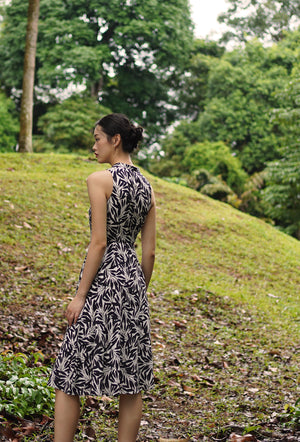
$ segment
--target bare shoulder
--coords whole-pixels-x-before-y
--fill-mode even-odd
[[[89,183],[103,183],[107,181],[111,181],[112,180],[112,176],[110,172],[108,170],[104,170],[102,171],[98,171],[94,172],[88,176],[87,181]]]
[[[151,187],[151,208],[156,206],[155,197],[155,196],[152,186]]]
[[[104,190],[105,193],[108,198],[110,194],[111,193],[113,185],[113,181],[111,173],[107,170],[102,170],[104,171],[98,171],[94,172],[88,176],[87,180],[87,184],[88,188],[96,188]]]

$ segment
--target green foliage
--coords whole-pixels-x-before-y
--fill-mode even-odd
[[[215,42],[202,40],[195,40],[194,45],[191,51],[191,56],[189,61],[187,64],[181,83],[180,91],[181,113],[192,118],[194,120],[198,119],[199,113],[203,111],[207,92],[208,82],[208,77],[210,70],[214,68],[214,60],[219,58],[224,54],[224,49]]]
[[[300,397],[295,403],[295,405],[285,405],[285,412],[282,416],[283,421],[284,419],[284,424],[286,427],[299,428],[300,428]]]
[[[277,66],[265,67],[265,59],[268,59],[268,52],[256,41],[247,44],[244,51],[239,49],[225,55],[220,62],[215,62],[215,66],[208,76],[207,99],[204,111],[199,117],[198,122],[203,138],[212,141],[222,140],[229,144],[240,159],[245,170],[251,174],[264,168],[266,162],[278,158],[279,141],[278,134],[279,130],[270,119],[272,108],[279,103],[275,98],[277,92],[287,83],[287,74],[285,68]]]
[[[54,403],[54,394],[47,385],[47,379],[50,373],[50,369],[43,366],[28,366],[29,360],[27,356],[21,353],[16,354],[4,353],[0,355],[0,395],[1,397],[0,408],[11,414],[18,416],[22,418],[26,416],[31,416],[35,414],[52,414]],[[41,356],[39,353],[33,355],[34,362],[37,363]]]
[[[6,98],[4,94],[0,91],[0,152],[12,151],[16,145],[17,141],[17,136],[19,125],[17,120],[14,115],[14,108],[15,108],[14,104],[10,99]]]
[[[277,161],[270,163],[267,168],[267,186],[264,192],[264,199],[268,205],[266,211],[271,218],[275,220],[278,225],[283,227],[286,232],[295,236],[300,240],[300,150],[298,145],[298,150],[288,150],[283,158]]]
[[[290,180],[298,182],[298,152],[292,146],[300,136],[295,122],[292,129],[286,119],[299,121],[296,86],[292,87],[299,58],[300,30],[287,33],[284,39],[270,47],[265,47],[256,39],[223,54],[210,51],[209,45],[200,41],[195,44],[192,53],[188,73],[182,82],[182,107],[189,116],[191,120],[183,120],[162,143],[163,154],[156,155],[149,169],[158,176],[183,177],[192,188],[200,190],[202,186],[195,177],[194,172],[202,168],[207,169],[210,174],[218,174],[233,190],[239,194],[240,200],[233,196],[227,196],[235,206],[253,215],[268,219],[284,227],[286,232],[298,235],[298,205],[297,188],[292,188]],[[219,159],[214,157],[215,167],[206,164],[205,151],[198,155],[190,146],[207,142],[211,143],[222,142],[228,146],[228,154],[233,154],[240,160],[242,167],[250,176],[245,188],[246,175],[228,178],[227,174],[228,164],[218,167]],[[266,175],[269,179],[267,190],[263,192],[266,182]],[[269,162],[268,175],[264,171]],[[286,183],[279,189],[278,184]],[[188,148],[192,152],[189,157]]]
[[[293,78],[286,89],[282,92],[281,98],[286,107],[275,111],[274,119],[277,123],[282,125],[285,130],[283,139],[287,145],[282,150],[282,158],[269,164],[267,168],[267,186],[264,192],[264,199],[267,204],[267,213],[275,220],[278,225],[284,228],[286,232],[295,236],[300,240],[300,136],[299,120],[300,114],[300,71],[296,70],[293,74]]]
[[[262,171],[266,167],[266,163],[280,157],[280,149],[283,144],[283,127],[272,118],[274,108],[280,107],[281,101],[279,94],[288,84],[293,66],[297,65],[298,55],[297,42],[300,43],[300,32],[296,31],[287,35],[287,39],[271,47],[266,48],[257,40],[250,41],[243,47],[239,47],[222,55],[209,51],[208,42],[206,52],[204,44],[195,44],[190,60],[186,76],[182,80],[181,95],[183,111],[190,117],[192,121],[185,121],[177,126],[171,135],[164,140],[162,145],[165,155],[160,161],[160,165],[150,170],[169,169],[169,173],[175,175],[179,172],[182,155],[186,147],[197,142],[203,142],[207,140],[211,142],[222,141],[226,143],[241,161],[243,168],[250,174]],[[166,162],[169,166],[165,167]]]
[[[188,146],[197,142],[201,136],[198,124],[191,122],[187,120],[182,120],[179,125],[175,127],[174,131],[168,136],[164,140],[162,144],[163,151],[170,157],[178,156],[181,162],[183,155],[184,157],[185,150]]]
[[[244,188],[244,192],[240,196],[241,201],[239,207],[239,209],[254,216],[264,218],[266,214],[265,213],[265,205],[262,200],[262,191],[265,187],[266,177],[267,174],[265,170],[254,174],[248,178],[246,182]]]
[[[225,47],[220,45],[219,43],[214,40],[195,39],[191,50],[191,54],[193,55],[202,54],[217,58],[221,58],[225,51]]]
[[[218,183],[214,184],[207,184],[201,188],[201,193],[210,197],[214,199],[222,201],[227,202],[228,197],[231,193],[232,195],[232,190],[227,186],[223,183]]]
[[[94,100],[90,98],[82,96],[73,96],[59,104],[55,105],[46,112],[39,120],[38,126],[42,134],[39,138],[35,138],[34,147],[35,152],[46,148],[48,151],[52,148],[60,152],[75,151],[86,151],[92,147],[93,139],[91,133],[96,121],[106,114],[111,112],[110,110],[100,105]]]
[[[183,186],[188,186],[188,185],[187,181],[183,178],[179,177],[166,177],[165,180],[171,183],[177,184]]]
[[[41,0],[36,63],[36,100],[57,102],[69,85],[86,87],[87,92],[96,98],[100,96],[102,104],[116,111],[124,112],[148,129],[149,140],[155,138],[177,115],[176,95],[173,90],[177,83],[178,76],[184,69],[193,40],[192,25],[188,0],[175,0],[170,3],[153,0],[145,2],[141,0],[123,2],[121,7],[119,0],[95,0],[67,2],[60,0]],[[17,102],[21,90],[26,20],[27,3],[21,0],[13,0],[4,8],[0,50],[0,60],[1,68],[0,79],[9,94],[13,93]]]
[[[188,176],[187,182],[189,186],[190,187],[198,191],[204,186],[208,184],[215,184],[220,183],[220,180],[216,177],[215,177],[207,171],[207,169],[202,168],[200,169],[195,170],[190,174]]]
[[[199,130],[199,126],[190,122],[187,120],[182,120],[179,125],[174,128],[173,132],[164,139],[162,143],[162,150],[158,150],[155,154],[149,166],[149,170],[156,175],[163,177],[177,177],[187,170],[183,166],[182,161],[184,157],[185,149],[191,144],[197,142],[197,141],[201,135]]]
[[[233,156],[228,146],[221,141],[213,143],[207,142],[201,143],[197,143],[186,148],[184,157],[183,164],[188,170],[190,174],[194,171],[201,169],[201,168],[206,169],[212,174],[216,176],[220,176],[227,184],[230,187],[234,190],[239,193],[242,191],[244,183],[246,179],[246,176],[237,157]]]
[[[227,25],[231,29],[224,33],[223,40],[228,41],[235,39],[244,42],[255,36],[262,39],[277,41],[281,40],[284,36],[284,32],[291,29],[294,20],[299,18],[300,12],[299,0],[252,0],[246,3],[239,0],[228,0],[229,6],[227,12],[220,14],[218,21]]]

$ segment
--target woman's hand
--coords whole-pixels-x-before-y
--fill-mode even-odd
[[[76,323],[85,303],[85,297],[83,297],[75,296],[68,306],[66,312],[66,316],[68,323],[69,326]]]

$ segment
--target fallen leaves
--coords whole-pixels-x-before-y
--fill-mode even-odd
[[[34,437],[34,441],[37,438],[33,435],[40,433],[54,421],[52,419],[45,415],[35,417],[33,420],[25,419],[16,416],[12,416],[4,412],[0,413],[3,415],[5,420],[3,423],[1,421],[0,432],[0,440],[5,440],[13,442],[19,442],[24,440],[28,440],[27,437]]]
[[[72,248],[67,246],[65,246],[61,243],[59,242],[57,243],[57,247],[59,250],[59,254],[63,253],[67,253],[72,251]]]
[[[214,380],[207,377],[196,375],[192,375],[191,378],[195,381],[201,383],[202,386],[212,387],[215,383],[215,381]]]
[[[175,439],[171,439],[159,438],[159,442],[187,442],[190,440],[186,438]]]
[[[256,437],[250,434],[247,434],[243,436],[238,435],[234,433],[232,433],[229,438],[229,442],[259,442],[256,438]]]
[[[279,299],[279,296],[274,295],[270,293],[268,293],[267,296],[271,298],[278,299]]]
[[[4,351],[17,352],[28,354],[28,351],[39,352],[45,356],[46,362],[53,358],[57,352],[58,348],[58,341],[62,340],[65,326],[62,322],[55,326],[55,321],[50,319],[47,313],[39,311],[30,313],[29,312],[31,308],[32,311],[34,306],[30,303],[28,303],[28,312],[26,317],[19,315],[16,311],[15,316],[8,317],[5,315],[0,313],[0,339],[2,342],[2,348]]]
[[[176,320],[175,319],[174,324],[177,329],[186,329],[187,327],[187,321],[185,320]]]
[[[280,398],[283,393],[278,392],[278,381],[283,382],[285,399],[291,401],[294,382],[290,365],[296,359],[293,352],[276,346],[274,342],[264,345],[247,330],[243,331],[244,323],[253,327],[254,321],[243,320],[250,313],[238,311],[218,298],[206,298],[200,294],[191,298],[183,299],[171,308],[169,300],[157,294],[149,297],[152,303],[152,332],[155,363],[156,387],[145,398],[146,407],[140,433],[140,441],[198,441],[209,435],[214,435],[215,439],[230,442],[249,442],[257,439],[241,439],[245,426],[245,421],[256,426],[259,415],[267,419],[274,412],[280,410]],[[58,305],[62,304],[60,295],[55,292],[49,295],[49,288],[57,285],[58,274],[42,275],[43,295],[27,299],[22,315],[11,309],[10,315],[0,315],[0,337],[4,342],[4,348],[10,351],[30,352],[38,350],[43,353],[46,363],[53,357],[62,338],[65,324],[57,311]],[[100,415],[114,427],[117,416],[117,406],[112,398],[104,397],[86,399],[86,413],[80,422],[82,434],[86,440],[99,440],[98,421]],[[22,441],[18,436],[31,431],[35,424],[37,433],[28,434],[27,439],[40,441],[41,424],[13,422],[7,430],[8,439]],[[35,264],[24,261],[14,262],[15,278],[23,281],[29,270],[33,273]],[[233,415],[240,428],[226,426]],[[66,245],[59,243],[58,249],[62,254]],[[276,415],[272,420],[272,425],[278,426]],[[95,416],[95,425],[90,422],[90,415]],[[221,429],[227,427],[225,432],[221,433]],[[19,429],[17,434],[13,429]]]
[[[22,225],[16,224],[14,224],[15,228],[19,229],[23,229],[24,226],[26,229],[30,229],[31,231],[32,227],[29,223],[28,224],[25,220]]]
[[[28,269],[28,266],[27,265],[23,265],[21,266],[17,266],[13,269],[16,271],[20,272]]]
[[[23,225],[24,227],[28,229],[32,229],[32,226],[28,223],[25,221],[24,220]]]

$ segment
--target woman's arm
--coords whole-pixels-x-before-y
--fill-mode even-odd
[[[156,235],[156,208],[154,194],[152,190],[152,198],[151,207],[149,211],[144,224],[141,231],[142,247],[142,260],[141,265],[145,278],[147,289],[150,282],[154,265],[155,257]]]
[[[107,200],[111,193],[113,184],[112,177],[109,171],[97,172],[90,175],[87,180],[88,193],[90,201],[92,218],[91,239],[82,276],[76,295],[69,305],[66,311],[66,315],[69,325],[75,324],[84,305],[86,296],[95,277],[102,260],[106,247],[106,227],[107,205]]]

